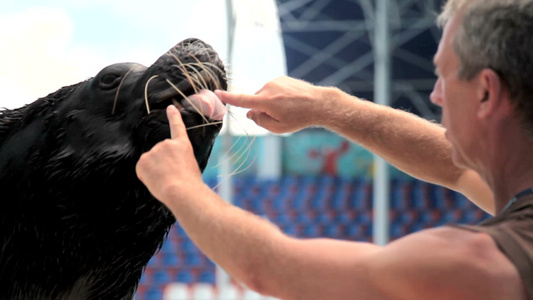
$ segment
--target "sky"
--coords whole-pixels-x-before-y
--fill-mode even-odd
[[[230,89],[239,92],[254,93],[268,80],[285,74],[284,55],[279,39],[279,26],[276,22],[274,0],[242,0],[234,0],[237,24],[234,56],[228,56],[226,0],[113,0],[1,0],[0,8],[0,108],[15,108],[31,102],[60,88],[92,77],[109,64],[121,62],[136,62],[149,66],[161,55],[181,40],[191,37],[197,37],[212,45],[226,63],[232,63],[229,67],[232,80]],[[238,127],[254,127],[241,117]],[[242,111],[233,109],[234,114],[243,115]]]

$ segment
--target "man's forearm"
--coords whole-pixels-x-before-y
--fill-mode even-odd
[[[327,93],[330,102],[335,103],[325,115],[330,116],[324,119],[323,126],[338,133],[355,142],[383,158],[396,167],[414,177],[450,188],[465,193],[458,184],[465,171],[454,165],[451,156],[452,150],[451,145],[445,138],[445,130],[439,125],[407,112],[376,104],[369,101],[361,100],[344,93],[336,88],[331,88]],[[492,199],[470,199],[484,208],[490,210],[486,205]],[[483,189],[488,189],[484,184],[480,183]]]
[[[268,261],[279,261],[283,259],[277,258],[279,252],[277,248],[286,237],[274,224],[257,216],[231,205],[220,198],[215,192],[205,186],[199,189],[191,189],[187,191],[175,191],[168,193],[164,202],[169,203],[169,207],[187,234],[201,250],[206,255],[226,270],[231,276],[245,284],[250,288],[256,290],[263,285],[262,280],[269,275]]]

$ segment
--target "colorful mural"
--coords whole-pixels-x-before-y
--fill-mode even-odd
[[[346,178],[360,178],[371,179],[373,175],[373,154],[357,144],[326,130],[320,129],[309,129],[282,138],[282,165],[283,174],[312,176],[319,175],[328,175]],[[230,151],[226,156],[231,160],[236,175],[256,175],[258,155],[262,155],[261,146],[263,141],[262,137],[232,137]],[[223,151],[222,143],[223,139],[219,138],[215,144],[210,162],[204,173],[204,177],[211,178],[217,177]],[[391,166],[391,178],[409,177]]]

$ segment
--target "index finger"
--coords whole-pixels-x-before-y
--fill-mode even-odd
[[[171,134],[171,139],[175,139],[182,135],[186,135],[186,129],[180,113],[177,108],[173,105],[169,105],[167,108],[167,117],[169,121],[169,125]]]
[[[215,93],[218,98],[224,103],[240,107],[247,108],[256,109],[261,107],[260,96],[255,95],[232,93],[226,91],[220,90],[216,90]]]

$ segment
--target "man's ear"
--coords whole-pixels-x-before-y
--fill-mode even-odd
[[[504,102],[502,91],[503,93],[503,84],[501,79],[499,75],[492,69],[486,68],[481,71],[478,78],[479,82],[479,92],[477,93],[480,101],[478,111],[478,118],[486,118],[496,112],[498,108]]]

